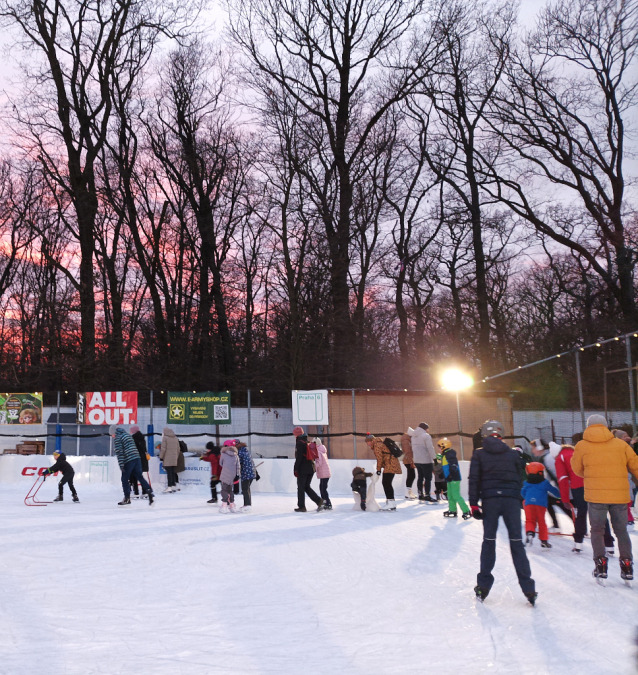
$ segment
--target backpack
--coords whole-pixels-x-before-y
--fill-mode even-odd
[[[307,444],[306,459],[312,461],[316,460],[319,456],[317,446],[315,442],[311,442]]]
[[[396,442],[392,438],[386,437],[383,442],[388,449],[391,455],[399,459],[403,454],[403,452]]]
[[[187,452],[188,450],[187,444],[183,440],[179,440],[179,442],[180,452],[183,453]]]

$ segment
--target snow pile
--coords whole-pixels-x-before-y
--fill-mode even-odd
[[[636,673],[634,639],[638,622],[637,589],[627,589],[619,578],[617,558],[611,559],[608,586],[602,589],[591,577],[592,562],[589,542],[580,558],[571,552],[570,537],[551,537],[554,549],[541,552],[537,541],[529,553],[539,596],[536,608],[529,607],[517,584],[503,527],[499,532],[495,587],[483,606],[473,596],[482,532],[479,522],[443,519],[444,505],[428,506],[402,500],[396,513],[354,513],[351,498],[333,498],[333,512],[294,514],[294,496],[254,494],[252,514],[221,515],[205,502],[206,494],[159,494],[155,508],[141,500],[126,509],[115,506],[122,493],[109,484],[81,486],[79,505],[68,501],[39,508],[24,507],[22,486],[3,486],[1,494],[0,673],[10,675],[208,675],[230,673],[245,675],[385,675],[417,673],[480,675],[484,673],[544,675],[627,675]],[[53,497],[56,484],[47,482],[40,495]]]

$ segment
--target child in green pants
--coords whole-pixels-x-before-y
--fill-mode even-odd
[[[444,517],[453,518],[457,518],[457,504],[461,506],[463,520],[469,520],[472,516],[469,508],[461,495],[461,474],[456,451],[452,449],[451,443],[447,438],[443,438],[437,444],[441,452],[441,463],[447,483],[447,490],[449,509],[443,513]]]

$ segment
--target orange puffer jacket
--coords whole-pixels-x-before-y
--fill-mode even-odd
[[[587,502],[606,504],[618,504],[629,503],[631,499],[628,476],[628,471],[638,478],[638,457],[626,442],[616,438],[604,424],[590,425],[584,432],[583,439],[576,446],[571,462],[572,469],[579,476],[584,477],[585,498]]]

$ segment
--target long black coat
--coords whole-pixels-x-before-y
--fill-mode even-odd
[[[146,441],[145,437],[141,431],[136,431],[132,436],[139,453],[142,466],[142,472],[149,472],[149,466],[147,456],[147,452]]]
[[[469,497],[471,505],[478,505],[478,500],[496,497],[506,497],[521,498],[523,461],[520,453],[506,445],[502,440],[495,437],[488,437],[483,440],[483,447],[474,450],[471,462],[469,480]]]
[[[315,466],[313,461],[307,459],[306,454],[308,442],[307,435],[296,437],[295,461],[294,470],[298,475],[314,474],[315,470]]]

